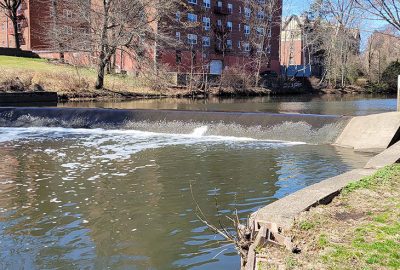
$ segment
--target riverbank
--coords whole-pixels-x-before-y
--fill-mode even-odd
[[[269,246],[261,252],[266,261],[258,266],[259,270],[276,269],[400,269],[400,240],[399,236],[400,228],[400,164],[395,164],[382,169],[373,175],[356,182],[347,185],[343,192],[328,205],[324,206],[319,206],[301,214],[288,234],[294,237],[294,244],[301,252],[297,255],[278,247]]]
[[[57,92],[60,101],[91,101],[114,100],[144,99],[166,97],[194,97],[201,98],[205,95],[204,91],[191,91],[185,87],[179,87],[169,86],[165,79],[148,76],[133,76],[121,74],[106,74],[104,89],[97,90],[93,87],[97,77],[96,71],[92,68],[78,67],[68,64],[63,64],[59,62],[36,58],[29,58],[6,56],[0,56],[0,71],[2,75],[0,79],[0,92],[25,92],[42,91]],[[214,87],[209,89],[207,95],[214,96],[261,96],[270,94],[270,90],[263,88],[255,88],[242,91],[237,91],[229,87],[221,88]]]
[[[104,89],[96,90],[93,86],[96,80],[96,71],[91,68],[79,67],[39,58],[29,58],[6,56],[0,56],[0,71],[2,75],[0,79],[0,92],[23,92],[42,91],[57,92],[60,101],[97,101],[143,99],[148,99],[164,97],[180,97],[204,98],[205,94],[204,91],[191,91],[185,87],[176,87],[170,86],[161,79],[142,76],[134,77],[134,76],[119,74],[106,74]],[[276,89],[269,89],[260,87],[248,89],[235,89],[232,87],[211,87],[207,92],[207,96],[222,97],[240,97],[303,94],[309,93],[318,94],[329,94],[362,93],[362,89],[350,90],[352,91],[324,90],[312,89],[309,84],[302,87],[284,87]]]

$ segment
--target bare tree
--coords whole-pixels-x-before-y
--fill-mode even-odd
[[[356,0],[357,4],[364,10],[380,19],[385,21],[394,27],[400,32],[400,0]]]
[[[245,9],[244,21],[245,27],[249,27],[249,33],[247,33],[247,39],[251,47],[251,61],[253,66],[254,80],[255,88],[259,85],[261,70],[270,65],[272,40],[273,40],[272,33],[272,29],[276,27],[280,29],[280,6],[278,0],[248,0]]]
[[[13,25],[15,44],[15,48],[20,49],[20,43],[18,27],[18,11],[22,3],[22,0],[0,0],[0,9],[2,9],[4,13],[11,21]]]
[[[363,59],[364,59],[366,74],[367,72],[370,82],[376,82],[380,83],[382,71],[386,69],[390,63],[400,59],[400,44],[399,46],[400,37],[396,36],[397,30],[389,24],[386,28],[380,31],[376,31],[369,37],[366,50],[365,50]]]
[[[313,7],[318,9],[319,18],[318,23],[314,24],[313,40],[318,41],[320,48],[319,50],[323,52],[324,59],[325,75],[322,77],[327,80],[329,87],[336,87],[345,88],[349,79],[352,63],[355,63],[354,58],[359,57],[360,41],[360,36],[359,27],[360,19],[356,12],[358,12],[355,0],[328,0],[324,1],[316,1],[318,7]]]
[[[153,56],[153,68],[157,68],[157,53],[158,43],[168,43],[176,40],[171,33],[171,22],[177,8],[179,0],[171,0],[165,1],[155,0],[72,0],[65,4],[72,12],[63,13],[51,12],[58,18],[53,18],[53,31],[57,33],[51,35],[54,40],[55,47],[62,51],[66,50],[73,51],[86,52],[96,59],[97,77],[95,88],[100,90],[104,85],[106,67],[110,65],[117,51],[126,52],[137,63],[148,62]]]

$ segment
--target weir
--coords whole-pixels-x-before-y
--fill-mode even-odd
[[[194,129],[207,125],[206,135],[247,137],[258,139],[297,141],[319,144],[329,144],[334,142],[351,118],[345,116],[323,115],[281,114],[266,113],[232,112],[179,111],[175,110],[128,110],[72,108],[0,108],[0,126],[6,127],[27,127],[31,126],[84,128],[129,129],[169,133],[191,133]]]

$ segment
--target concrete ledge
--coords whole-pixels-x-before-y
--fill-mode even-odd
[[[0,93],[0,103],[10,103],[14,104],[23,103],[44,102],[57,102],[58,100],[58,96],[56,92],[11,92],[9,93]]]
[[[366,166],[364,167],[367,169],[379,169],[392,164],[397,163],[400,159],[400,142],[398,142],[387,149],[381,153],[370,159]]]
[[[294,223],[296,216],[300,214],[300,213],[320,204],[326,204],[330,202],[345,186],[351,182],[357,181],[376,172],[376,169],[357,169],[351,171],[310,186],[296,192],[270,204],[260,209],[256,212],[252,214],[250,218],[251,224],[254,224],[256,230],[257,230],[258,224],[268,222],[277,224],[279,231],[283,232],[289,230]]]
[[[350,121],[334,144],[339,146],[353,148],[357,151],[369,151],[378,152],[382,151],[399,140],[400,138],[400,112],[391,112],[389,113],[385,113],[365,116],[355,117]]]

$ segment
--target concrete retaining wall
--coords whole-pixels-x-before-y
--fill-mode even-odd
[[[352,118],[336,141],[335,145],[353,148],[357,151],[363,151],[380,152],[392,145],[400,139],[400,113],[396,112],[390,112],[392,113],[387,113],[356,117]]]
[[[14,48],[10,48],[0,47],[0,55],[11,56],[21,57],[34,58],[39,58],[39,56],[35,53],[31,51],[17,50],[19,49]]]
[[[56,102],[58,101],[58,97],[56,92],[16,92],[14,93],[0,93],[0,105],[1,103],[8,104],[29,103],[42,102]]]

